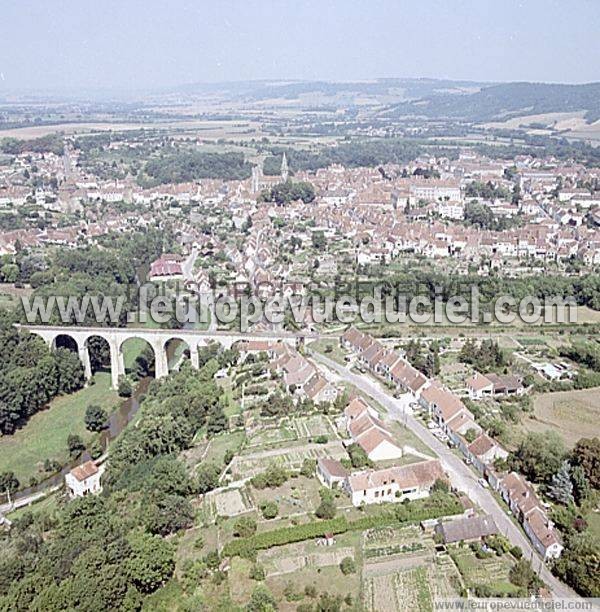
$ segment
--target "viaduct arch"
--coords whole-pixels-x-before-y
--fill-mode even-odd
[[[95,335],[106,340],[110,349],[111,382],[113,389],[117,389],[119,379],[125,372],[122,346],[125,341],[132,338],[140,338],[149,343],[155,353],[155,377],[160,378],[167,376],[169,372],[166,345],[170,340],[182,340],[189,348],[191,365],[198,370],[199,364],[198,350],[210,340],[218,342],[226,349],[231,348],[239,340],[256,341],[283,342],[293,347],[303,344],[305,339],[317,339],[322,336],[315,334],[295,334],[284,332],[242,332],[156,329],[136,328],[81,327],[56,326],[16,325],[20,329],[24,329],[39,336],[54,350],[57,336],[69,336],[76,345],[78,354],[84,368],[86,381],[93,377],[87,340]]]

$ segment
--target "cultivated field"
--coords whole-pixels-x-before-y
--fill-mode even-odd
[[[334,458],[339,458],[348,456],[342,446],[341,442],[334,444],[330,443],[326,445],[314,445],[308,448],[304,446],[299,446],[292,449],[284,449],[272,452],[266,451],[262,453],[255,453],[250,456],[237,456],[233,461],[231,465],[231,472],[234,479],[249,478],[265,470],[269,463],[274,463],[291,470],[299,470],[305,458],[316,459],[327,456]]]
[[[572,446],[582,437],[592,437],[600,435],[600,388],[549,393],[536,396],[534,400],[534,417],[524,419],[523,424],[528,431],[544,431],[550,429],[557,431],[564,440],[567,445]]]

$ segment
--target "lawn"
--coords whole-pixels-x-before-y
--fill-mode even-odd
[[[333,338],[334,339],[323,339],[312,342],[309,347],[317,352],[321,353],[336,362],[342,365],[348,365],[344,358],[349,354],[349,353],[341,347],[337,339]]]
[[[237,454],[245,438],[245,432],[241,431],[235,431],[220,434],[213,437],[210,441],[208,449],[204,458],[204,461],[209,462],[214,462],[221,465],[226,451],[230,450]]]
[[[32,476],[41,474],[41,465],[46,458],[54,459],[63,464],[68,460],[67,439],[70,434],[80,435],[87,444],[95,435],[85,429],[84,416],[87,405],[96,404],[111,412],[118,400],[117,394],[110,389],[110,373],[96,373],[93,384],[73,394],[59,397],[52,401],[47,409],[32,416],[25,426],[12,435],[0,437],[0,472],[13,471],[22,484],[27,484]]]

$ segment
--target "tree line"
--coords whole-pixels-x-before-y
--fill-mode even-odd
[[[78,356],[67,349],[61,347],[52,353],[42,339],[26,331],[18,331],[12,324],[10,317],[4,317],[0,324],[0,434],[11,434],[29,418],[45,406],[56,396],[73,392],[83,387],[84,381],[84,372]]]

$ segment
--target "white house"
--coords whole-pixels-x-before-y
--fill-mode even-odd
[[[329,488],[333,488],[344,483],[348,476],[348,472],[339,461],[329,458],[322,458],[317,459],[316,473],[319,480],[323,485]]]
[[[354,506],[377,503],[390,502],[400,502],[405,499],[414,500],[428,496],[436,480],[446,478],[439,460],[430,460],[399,467],[393,467],[380,470],[367,470],[351,474],[346,479],[343,486],[349,495]]]
[[[98,466],[92,461],[88,461],[78,466],[65,475],[65,482],[70,497],[72,498],[85,496],[89,494],[96,494],[102,491],[100,480],[104,470],[104,466]]]
[[[403,449],[397,445],[381,420],[375,416],[375,412],[361,398],[356,398],[345,408],[346,424],[347,430],[354,442],[361,446],[371,461],[379,461],[395,459],[403,457]]]

